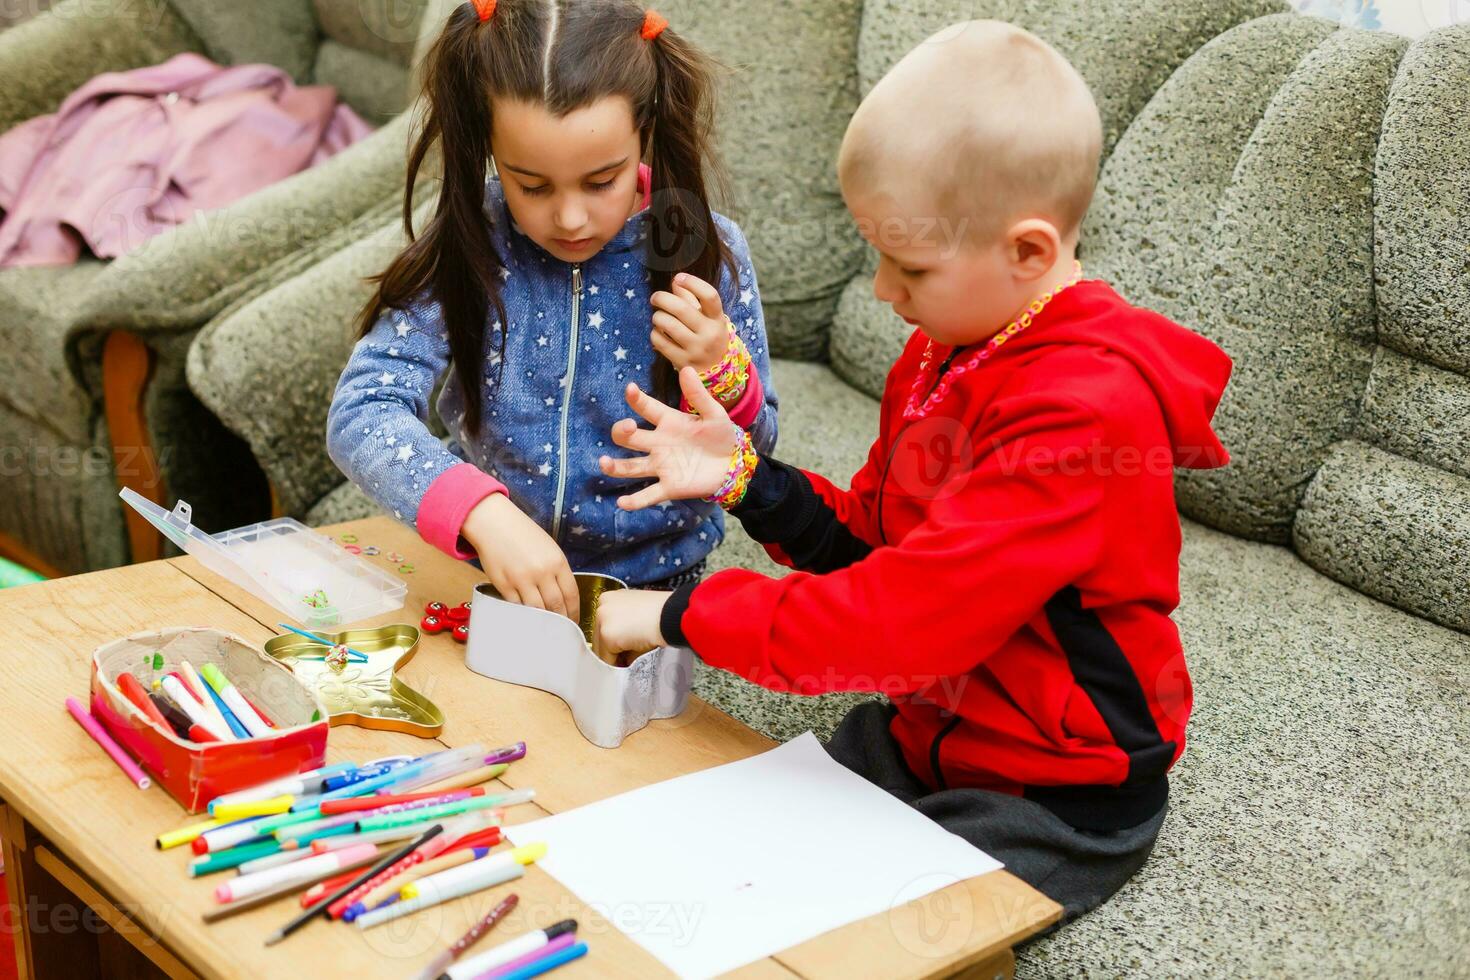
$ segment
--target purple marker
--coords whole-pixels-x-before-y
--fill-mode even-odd
[[[526,743],[522,741],[506,747],[494,750],[484,758],[484,765],[495,765],[515,761],[525,757],[527,750]]]

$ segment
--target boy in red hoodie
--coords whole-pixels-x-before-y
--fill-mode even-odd
[[[877,85],[852,119],[838,160],[844,199],[880,258],[874,293],[916,329],[887,379],[878,440],[849,488],[756,453],[691,371],[680,378],[695,415],[678,412],[630,387],[629,402],[655,429],[624,421],[613,429],[616,444],[646,455],[602,462],[607,475],[657,480],[621,502],[630,509],[691,497],[718,498],[776,560],[798,570],[782,579],[731,569],[671,593],[619,592],[602,597],[595,643],[602,652],[687,643],[708,663],[774,689],[810,694],[839,690],[880,690],[892,701],[862,703],[843,720],[827,747],[832,756],[1002,861],[1074,917],[1102,903],[1144,864],[1165,817],[1169,769],[1183,751],[1192,693],[1175,624],[1181,533],[1173,491],[1173,467],[1216,467],[1229,461],[1210,424],[1232,365],[1216,345],[1155,313],[1131,306],[1103,281],[1083,278],[1075,258],[1079,228],[1093,194],[1102,138],[1098,111],[1085,83],[1067,61],[1035,36],[1006,24],[979,20],[948,28],[911,52]],[[717,302],[711,287],[686,277],[684,288]]]

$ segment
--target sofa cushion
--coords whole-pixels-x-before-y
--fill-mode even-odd
[[[1373,168],[1382,116],[1406,38],[1338,28],[1324,21],[1287,15],[1244,25],[1220,37],[1179,69],[1130,128],[1105,166],[1097,203],[1084,231],[1091,270],[1110,279],[1129,300],[1158,310],[1219,342],[1235,361],[1235,371],[1214,422],[1233,459],[1225,469],[1180,473],[1178,501],[1187,514],[1234,533],[1285,544],[1305,487],[1335,442],[1350,435],[1373,360],[1375,331],[1373,287]]]
[[[339,97],[375,125],[381,125],[406,109],[417,93],[411,90],[409,67],[420,35],[426,10],[434,5],[432,0],[360,0],[351,4],[333,0],[314,0],[315,15],[324,37],[315,58],[313,81],[336,87]]]
[[[350,106],[372,125],[379,126],[386,124],[406,109],[410,100],[408,68],[389,58],[345,45],[329,39],[323,42],[318,51],[313,72],[316,83],[335,87],[339,100]]]
[[[267,63],[283,68],[298,84],[308,84],[320,36],[310,0],[254,0],[248,3],[222,3],[217,0],[166,0],[204,43],[208,55],[220,64]]]
[[[339,0],[312,0],[312,6],[325,43],[329,42],[379,57],[403,67],[408,65],[418,37],[422,18],[431,0],[354,0],[350,3]]]
[[[1470,26],[1433,32],[1409,48],[1394,80],[1382,126],[1374,188],[1375,243],[1373,272],[1378,344],[1351,440],[1339,444],[1317,472],[1295,521],[1294,542],[1305,559],[1319,569],[1370,594],[1454,628],[1470,632],[1470,352],[1470,215],[1470,136],[1462,122],[1470,108]]]
[[[871,0],[865,5],[859,51],[861,83],[865,93],[908,51],[945,25],[969,18],[994,18],[1014,23],[1037,34],[1070,60],[1090,85],[1103,119],[1105,161],[1122,134],[1172,72],[1206,42],[1242,21],[1287,9],[1276,0],[1186,0],[1107,0],[1082,4],[1025,0],[988,0],[984,2]],[[912,330],[872,295],[872,258],[844,291],[832,333],[832,361],[840,376],[875,397],[880,397],[887,369],[901,351]]]
[[[720,207],[740,224],[750,244],[759,279],[773,355],[812,360],[825,354],[828,328],[840,293],[857,268],[863,244],[838,195],[834,161],[846,124],[857,104],[856,49],[861,0],[825,0],[821,3],[791,3],[784,0],[754,0],[735,7],[701,0],[667,0],[657,6],[674,27],[736,71],[722,82],[717,136],[733,185],[733,199]]]
[[[1378,307],[1380,344],[1464,376],[1470,374],[1470,264],[1470,130],[1464,123],[1470,115],[1470,23],[1433,32],[1415,42],[1403,59],[1382,125],[1375,186],[1376,212],[1375,296]]]
[[[1143,870],[1102,908],[1019,951],[1017,974],[1033,977],[1278,976],[1452,976],[1462,971],[1464,950],[1470,946],[1470,848],[1466,847],[1464,815],[1470,804],[1469,638],[1396,610],[1314,572],[1284,548],[1245,541],[1186,521],[1182,557],[1182,603],[1176,613],[1195,690],[1188,747],[1171,775],[1171,810],[1152,857]]]
[[[1339,443],[1315,475],[1296,518],[1294,544],[1304,559],[1316,568],[1371,595],[1442,624],[1470,633],[1470,492],[1470,479],[1353,440]]]

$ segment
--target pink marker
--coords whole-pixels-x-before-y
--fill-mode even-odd
[[[146,790],[151,786],[151,780],[136,763],[115,741],[88,710],[75,697],[68,697],[65,702],[67,710],[90,737],[101,746],[139,789]]]
[[[234,878],[218,886],[215,893],[216,900],[223,904],[245,899],[285,884],[306,883],[358,862],[373,858],[377,853],[377,845],[364,843],[300,860],[251,874]]]

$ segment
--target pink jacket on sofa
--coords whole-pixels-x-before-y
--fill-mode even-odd
[[[201,211],[222,207],[276,181],[320,163],[373,130],[346,104],[339,105],[333,86],[296,86],[285,72],[266,63],[222,67],[197,54],[182,53],[157,66],[98,75],[67,97],[56,113],[28,120],[0,136],[0,266],[70,265],[80,257],[83,242],[100,258],[118,257]]]

